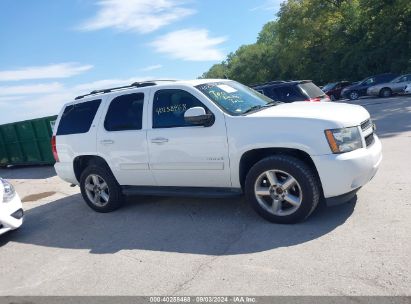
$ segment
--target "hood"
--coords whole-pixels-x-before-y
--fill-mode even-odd
[[[367,110],[361,106],[343,103],[323,102],[295,102],[291,103],[284,103],[247,115],[251,117],[268,117],[295,118],[319,120],[331,122],[337,127],[347,127],[360,125],[361,123],[370,118],[370,116]]]

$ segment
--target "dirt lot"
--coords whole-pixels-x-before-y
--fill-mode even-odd
[[[375,178],[360,191],[354,202],[331,208],[322,208],[304,223],[288,226],[267,223],[255,214],[243,199],[134,198],[122,209],[110,214],[99,214],[90,210],[81,199],[78,187],[72,188],[57,177],[52,167],[11,168],[0,171],[0,175],[11,180],[23,200],[26,213],[25,223],[21,229],[0,238],[0,295],[237,295],[411,295],[411,97],[396,97],[388,99],[362,99],[353,103],[364,105],[369,110],[377,124],[377,131],[383,143],[384,157],[380,170]]]

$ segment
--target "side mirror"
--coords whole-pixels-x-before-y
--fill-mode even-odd
[[[195,125],[202,125],[206,127],[212,125],[214,121],[214,116],[211,114],[207,114],[204,108],[202,107],[193,107],[189,109],[184,113],[184,117],[185,121]]]

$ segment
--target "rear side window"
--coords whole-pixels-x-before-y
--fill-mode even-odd
[[[86,133],[88,132],[94,119],[96,113],[101,102],[101,98],[97,100],[89,101],[71,105],[67,106],[64,111],[60,120],[57,131],[56,135],[64,135]]]
[[[142,121],[144,101],[144,93],[134,93],[116,97],[111,102],[106,115],[104,123],[104,126],[107,131],[141,130],[142,128]]]
[[[265,88],[263,94],[274,100],[280,100],[276,93],[274,89],[270,88]]]
[[[169,89],[165,90],[160,90],[155,93],[153,105],[153,128],[163,128],[180,127],[193,126],[193,124],[185,121],[184,116],[185,111],[193,107],[203,107],[209,114],[209,110],[195,97],[189,93],[183,90],[173,89]]]
[[[306,99],[299,91],[296,86],[292,85],[294,86],[290,86],[275,88],[273,90],[273,94],[275,94],[276,98],[275,100],[286,102],[301,101],[305,99]]]
[[[309,83],[303,83],[299,84],[300,89],[310,98],[314,98],[323,96],[324,95],[325,95],[323,91],[314,84],[311,82],[307,82]]]

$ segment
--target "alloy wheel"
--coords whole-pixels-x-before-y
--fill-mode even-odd
[[[91,174],[86,178],[85,183],[85,191],[87,196],[91,202],[95,205],[99,207],[102,207],[106,205],[109,201],[109,195],[110,197],[108,185],[105,180],[100,176],[96,174]]]
[[[301,187],[295,178],[289,173],[279,170],[270,170],[262,173],[256,180],[254,188],[255,188],[255,196],[260,206],[272,214],[278,216],[284,216],[292,214],[297,211],[302,202],[302,192]]]

